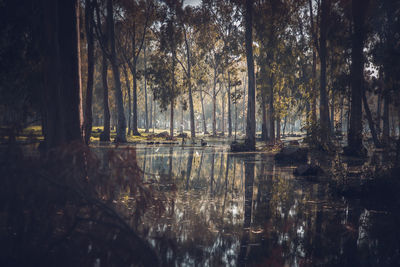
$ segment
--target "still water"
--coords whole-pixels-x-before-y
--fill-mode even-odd
[[[157,215],[151,211],[145,212],[140,219],[135,221],[134,227],[151,245],[158,253],[164,266],[400,266],[400,233],[398,229],[400,221],[399,211],[363,203],[356,199],[350,200],[331,194],[328,183],[316,183],[292,176],[294,166],[283,166],[275,164],[273,157],[264,153],[229,153],[228,146],[220,144],[205,147],[141,145],[134,147],[139,167],[143,170],[143,180],[154,185],[163,195],[163,211]],[[120,199],[130,198],[126,192],[120,194]]]

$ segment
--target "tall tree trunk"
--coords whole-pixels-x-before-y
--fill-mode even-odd
[[[200,91],[201,104],[202,110],[203,126],[204,130],[204,134],[207,134],[207,127],[205,115],[204,105],[204,101],[202,92],[202,88]]]
[[[150,97],[151,101],[150,99],[150,105],[149,120],[149,128],[153,128],[153,115],[152,117],[153,111],[153,101]]]
[[[326,89],[326,60],[327,56],[326,39],[328,23],[328,18],[330,7],[330,0],[321,0],[321,14],[320,37],[320,54],[319,52],[321,69],[320,78],[320,104],[319,108],[320,116],[320,122],[321,130],[320,135],[322,144],[326,144],[330,138],[330,128],[329,107],[327,94]]]
[[[94,69],[94,46],[93,29],[93,25],[94,21],[93,16],[94,9],[93,8],[93,4],[91,0],[85,0],[85,28],[87,40],[87,53],[88,75],[87,79],[86,102],[85,110],[84,133],[84,139],[86,144],[89,144],[91,135],[93,118],[92,115],[92,101],[93,91]]]
[[[221,94],[222,102],[221,100],[222,104],[222,108],[221,123],[221,133],[224,137],[225,133],[225,95],[223,94]],[[220,86],[222,86],[221,83]]]
[[[131,91],[129,78],[127,70],[125,65],[123,65],[123,69],[125,80],[127,90],[128,100],[128,135],[130,135],[132,130],[131,125],[131,117],[132,113],[131,108]]]
[[[246,77],[244,78],[243,89],[243,93],[242,110],[242,133],[245,133],[246,116],[245,109],[246,92]]]
[[[282,134],[284,138],[285,136],[287,122],[287,119],[288,115],[284,117],[284,122]],[[292,131],[293,129],[293,123],[292,125]],[[289,119],[289,124],[290,122],[290,117]],[[289,126],[290,128],[290,125]]]
[[[228,136],[231,137],[232,135],[232,124],[231,107],[231,87],[230,74],[228,71],[228,100],[227,98],[228,102]]]
[[[42,119],[45,126],[44,132],[46,149],[51,148],[74,141],[83,141],[82,136],[83,127],[82,100],[80,65],[79,12],[79,6],[78,1],[43,0],[44,22],[45,27],[43,32],[44,36],[44,60],[43,65],[44,69],[43,111],[44,115]]]
[[[236,142],[237,132],[237,100],[236,95],[237,97],[236,84],[235,86],[235,100],[234,104],[235,108],[235,132],[234,139]]]
[[[173,138],[174,134],[174,127],[173,123],[174,119],[174,108],[173,101],[171,101],[170,106],[170,137]]]
[[[212,124],[213,136],[215,136],[217,135],[216,122],[216,91],[217,75],[217,71],[215,67],[214,69],[214,73],[213,90],[213,119]]]
[[[364,88],[362,95],[362,100],[364,105],[364,109],[366,113],[368,122],[373,140],[374,143],[377,148],[381,146],[376,132],[375,129],[375,127],[370,109],[367,101],[365,89]]]
[[[312,51],[312,82],[311,103],[311,120],[312,124],[316,123],[317,119],[316,106],[316,96],[317,98],[316,89],[316,63],[317,57],[316,59],[317,40],[316,33],[314,29],[313,12],[312,4],[312,0],[309,0],[310,15],[311,35],[313,39],[313,43],[314,43]]]
[[[275,119],[274,100],[274,75],[272,72],[270,75],[270,85],[269,104],[269,121],[270,125],[269,130],[269,142],[272,144],[276,143],[275,142]]]
[[[133,98],[132,105],[132,131],[133,135],[138,136],[140,136],[140,134],[138,130],[138,122],[137,113],[138,115],[137,108],[137,79],[136,62],[133,63],[133,67],[131,70],[133,77],[133,87],[132,94]]]
[[[266,99],[265,92],[262,92],[261,95],[262,99],[261,100],[262,118],[262,140],[266,142],[267,144],[268,140],[268,135],[267,120],[266,103]]]
[[[186,50],[187,58],[187,68],[188,88],[189,107],[190,115],[190,122],[191,138],[195,138],[195,130],[194,109],[192,92],[191,73],[191,64],[190,49],[186,34],[186,30],[184,33]]]
[[[180,132],[183,133],[184,131],[184,112],[183,105],[181,105],[181,119],[180,128]]]
[[[330,112],[330,124],[331,122],[330,127],[331,133],[334,134],[335,128],[334,118],[335,110],[335,100],[333,92],[333,89],[332,91],[331,107]]]
[[[146,50],[146,44],[144,41],[143,53],[144,51],[144,83],[145,101],[145,132],[148,133],[149,131],[149,122],[148,109],[148,105],[147,88],[147,73]]]
[[[126,142],[126,121],[124,111],[123,101],[122,94],[119,68],[118,66],[116,53],[115,42],[114,26],[113,9],[113,5],[112,0],[107,0],[107,21],[108,31],[110,43],[110,61],[113,73],[114,79],[115,89],[114,87],[115,93],[115,99],[116,103],[118,120],[117,121],[117,126],[115,142]]]
[[[280,116],[277,113],[276,123],[277,127],[276,128],[276,140],[280,141],[278,140],[280,140],[281,124]]]
[[[132,104],[132,131],[133,135],[137,136],[141,136],[138,130],[138,118],[137,97],[137,65],[136,44],[136,25],[134,22],[133,27],[133,34],[134,32],[132,39],[132,53],[134,57],[133,62],[130,66],[131,71],[133,78],[133,92],[132,97],[133,95]]]
[[[382,141],[383,145],[388,146],[389,144],[390,130],[389,113],[389,109],[390,97],[387,91],[385,91],[383,96],[384,100],[383,113],[383,119],[382,117],[383,122]]]
[[[110,141],[110,118],[109,99],[108,78],[107,80],[108,67],[107,58],[103,51],[102,62],[102,74],[103,96],[103,131],[100,137],[100,141]]]
[[[343,113],[344,109],[344,97],[341,97],[340,104],[340,132],[344,131],[343,130],[343,115],[344,111]]]
[[[255,80],[254,67],[253,50],[252,46],[253,42],[252,38],[253,16],[253,0],[246,0],[245,19],[245,40],[246,56],[248,75],[248,110],[247,115],[246,138],[246,144],[249,150],[255,150],[255,135],[256,131],[255,114]]]
[[[363,52],[364,42],[364,19],[369,0],[352,0],[352,12],[354,28],[353,33],[352,47],[351,84],[352,88],[351,99],[350,130],[349,128],[348,139],[349,153],[358,155],[363,151],[362,136],[362,102],[361,104],[364,85],[364,76],[363,78],[364,66]]]

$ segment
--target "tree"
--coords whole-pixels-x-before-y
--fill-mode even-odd
[[[43,0],[44,22],[44,41],[43,67],[44,77],[43,100],[43,130],[46,148],[53,148],[74,141],[82,141],[82,124],[83,120],[82,107],[82,98],[80,69],[79,26],[79,5],[77,0],[73,1],[53,0]]]
[[[349,148],[347,152],[350,154],[359,155],[364,154],[365,149],[363,148],[362,139],[362,99],[364,88],[364,66],[363,53],[365,33],[364,21],[366,12],[368,5],[368,1],[352,0],[352,7],[353,30],[352,43],[352,51],[351,80],[351,103],[350,126],[348,137],[348,144]]]
[[[124,108],[122,94],[120,75],[116,52],[115,42],[114,23],[113,0],[107,0],[107,21],[108,33],[110,44],[110,61],[114,79],[115,101],[116,101],[118,121],[117,122],[117,129],[115,141],[118,142],[126,142],[126,121],[124,112]]]
[[[85,118],[84,125],[84,139],[86,144],[89,144],[92,128],[92,123],[93,119],[92,114],[92,106],[93,90],[94,68],[94,34],[93,30],[94,18],[93,19],[94,6],[91,0],[85,0],[85,27],[87,43],[87,58],[88,70],[86,94]]]
[[[326,42],[328,27],[328,19],[330,7],[331,3],[330,0],[321,0],[321,16],[320,35],[319,46],[320,68],[320,104],[319,108],[320,114],[320,125],[321,129],[320,133],[321,141],[322,145],[326,145],[329,141],[330,137],[330,124],[329,111],[328,100],[326,90],[326,65],[327,51]]]
[[[254,64],[252,42],[253,44],[252,38],[253,16],[253,0],[246,0],[245,7],[245,40],[246,54],[248,74],[248,110],[247,115],[246,138],[246,144],[249,150],[255,150],[255,133],[256,129],[255,116],[255,85]]]
[[[103,31],[102,27],[99,3],[95,0],[94,0],[93,4],[95,5],[96,18],[96,22],[94,25],[96,36],[102,52],[102,57],[101,72],[103,92],[102,105],[103,103],[103,131],[100,135],[100,141],[110,141],[110,116],[109,99],[108,76],[107,78],[108,70],[109,44],[108,28],[105,23]]]
[[[138,3],[135,1],[123,1],[123,6],[127,16],[124,16],[123,27],[120,45],[121,55],[128,65],[133,77],[133,92],[132,115],[132,121],[131,128],[133,135],[140,135],[138,128],[138,116],[137,83],[139,75],[137,67],[140,54],[145,44],[147,31],[154,19],[154,2],[149,0],[147,1],[142,1]],[[148,130],[147,98],[145,101],[145,108],[146,112],[145,116],[146,130]],[[147,94],[147,86],[145,92]],[[145,81],[146,83],[146,76]]]

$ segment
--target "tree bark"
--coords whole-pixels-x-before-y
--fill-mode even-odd
[[[186,30],[184,35],[185,39],[185,42],[187,58],[187,68],[188,88],[189,107],[190,115],[190,122],[191,138],[195,138],[195,129],[194,110],[193,99],[192,92],[191,73],[191,66],[190,49],[186,34]]]
[[[128,135],[131,134],[132,129],[131,128],[131,117],[132,113],[131,106],[132,101],[131,100],[131,91],[129,78],[127,70],[125,65],[123,65],[123,70],[125,78],[126,88],[127,88],[128,102]]]
[[[266,105],[266,99],[265,92],[262,92],[261,94],[262,100],[261,98],[262,119],[262,140],[264,140],[267,144],[268,140],[269,142],[268,137],[267,118]]]
[[[207,128],[205,114],[204,105],[204,101],[202,92],[202,88],[200,91],[201,104],[202,110],[203,125],[204,133],[205,134],[207,134]]]
[[[231,85],[230,78],[230,74],[228,71],[228,89],[227,87],[228,93],[227,91],[228,95],[228,114],[228,136],[231,137],[232,135],[232,124],[231,107]]]
[[[275,144],[275,119],[274,100],[274,75],[275,74],[271,73],[270,78],[270,86],[269,105],[269,125],[270,123],[269,131],[270,129],[269,136],[269,141],[271,144]]]
[[[389,114],[389,106],[390,100],[389,95],[387,91],[385,91],[384,94],[383,99],[384,97],[383,115],[382,120],[383,120],[382,143],[383,145],[388,146],[389,144],[390,131]]]
[[[146,53],[146,45],[144,41],[143,53],[144,51],[144,83],[145,101],[145,132],[148,133],[149,131],[149,122],[148,109],[148,105],[147,88],[147,83],[146,74],[147,70]]]
[[[215,67],[214,69],[214,73],[213,90],[213,119],[212,124],[213,136],[215,136],[217,135],[216,122],[216,93],[217,75],[217,71]]]
[[[246,80],[244,77],[243,89],[243,93],[242,110],[242,133],[245,133],[245,124],[246,120],[245,107],[246,91],[246,86],[245,88]]]
[[[102,62],[102,75],[103,95],[103,132],[101,136],[100,141],[110,141],[110,120],[109,97],[108,81],[107,77],[108,69],[108,64],[106,55],[105,55],[103,51]]]
[[[363,51],[364,43],[364,20],[365,14],[368,4],[368,0],[364,1],[360,0],[352,0],[352,12],[354,28],[353,33],[352,47],[351,84],[352,88],[351,95],[351,103],[350,126],[348,137],[348,145],[350,149],[349,152],[352,154],[360,154],[363,149],[362,138],[362,127],[363,129],[362,120],[362,96],[364,85],[364,79],[363,75],[364,67]]]
[[[321,130],[320,135],[322,144],[326,144],[330,138],[330,128],[329,107],[327,94],[326,89],[326,60],[327,56],[326,39],[328,23],[328,18],[330,6],[330,0],[321,0],[321,14],[320,37],[320,54],[319,52],[321,69],[320,76],[320,104],[319,108],[320,116],[320,122]]]
[[[255,150],[255,135],[256,131],[255,116],[255,82],[254,67],[253,50],[252,45],[253,43],[252,38],[253,16],[253,0],[246,0],[245,19],[245,40],[246,56],[248,75],[248,110],[247,114],[246,137],[246,144],[249,150]]]
[[[94,21],[93,16],[94,8],[93,10],[93,5],[91,0],[85,0],[85,27],[87,42],[87,53],[88,75],[87,79],[86,102],[85,110],[84,133],[84,139],[86,144],[89,144],[92,130],[92,124],[93,120],[92,111],[93,84],[94,76],[94,49],[93,26]]]
[[[362,100],[364,105],[364,109],[366,113],[368,122],[373,140],[374,143],[377,148],[381,146],[375,129],[375,126],[373,121],[371,112],[367,101],[365,89],[364,88],[362,96]]]
[[[316,56],[317,42],[317,38],[315,33],[314,26],[313,15],[312,0],[309,0],[310,15],[311,35],[313,39],[313,44],[314,42],[312,53],[312,82],[311,103],[311,118],[312,124],[316,123],[317,119],[316,106],[316,96],[317,98],[316,89],[316,82],[315,84],[316,78]]]
[[[126,122],[124,110],[121,85],[119,68],[118,66],[116,53],[115,42],[114,26],[113,9],[113,5],[112,0],[107,0],[107,21],[108,31],[110,43],[110,61],[113,73],[115,88],[114,87],[115,93],[115,98],[117,110],[117,126],[115,142],[126,142]]]
[[[83,120],[82,107],[81,74],[80,76],[80,50],[79,27],[79,6],[78,1],[43,0],[44,22],[44,59],[43,63],[44,71],[43,110],[43,122],[44,128],[45,144],[47,149],[53,148],[74,141],[83,141],[82,136],[82,124]]]
[[[223,94],[221,94],[222,102],[221,100],[222,104],[222,108],[221,123],[221,133],[224,137],[225,133],[225,95]],[[222,87],[222,84],[219,85]]]

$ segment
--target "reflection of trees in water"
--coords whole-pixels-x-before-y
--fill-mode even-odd
[[[163,218],[155,223],[151,215],[144,220],[150,227],[148,236],[162,252],[166,264],[194,264],[227,265],[226,258],[232,259],[235,264],[288,265],[358,265],[379,259],[383,262],[388,262],[389,254],[398,256],[399,238],[395,235],[391,235],[382,229],[395,229],[392,218],[390,226],[379,224],[380,220],[373,220],[374,216],[361,215],[361,211],[356,204],[346,204],[331,197],[327,183],[312,184],[293,178],[290,168],[275,166],[273,159],[260,153],[252,157],[233,157],[214,148],[206,149],[186,148],[177,150],[169,148],[159,150],[159,157],[166,157],[167,161],[160,159],[158,164],[151,164],[152,168],[149,172],[157,173],[163,171],[163,164],[171,169],[171,179],[167,182],[175,184],[175,191],[170,188],[166,191],[172,200]],[[391,241],[390,246],[381,245],[388,236]],[[360,227],[359,218],[363,218],[365,226]],[[150,149],[146,157],[155,157]],[[179,168],[186,170],[183,177]],[[359,239],[361,231],[365,238]],[[346,210],[346,205],[353,207]],[[384,237],[379,235],[384,231]],[[163,245],[168,249],[162,250]]]
[[[208,261],[210,265],[225,265],[235,262],[237,249],[239,244],[237,234],[233,234],[239,231],[241,220],[241,208],[242,204],[238,203],[240,192],[239,187],[234,182],[240,179],[233,179],[233,172],[229,170],[230,158],[221,151],[207,150],[197,150],[193,148],[177,149],[161,148],[158,152],[159,157],[167,157],[168,173],[171,173],[171,179],[168,183],[174,182],[177,191],[165,191],[169,200],[166,208],[167,212],[158,220],[154,220],[151,214],[145,216],[146,225],[151,225],[146,236],[151,240],[156,240],[155,246],[160,249],[163,260],[166,264],[191,264],[182,256],[188,252],[189,258],[202,265]],[[164,167],[152,164],[153,169],[147,172],[154,174],[160,174]],[[159,158],[159,163],[166,162]],[[147,157],[151,157],[151,153],[147,153]],[[180,172],[179,168],[186,171]]]

